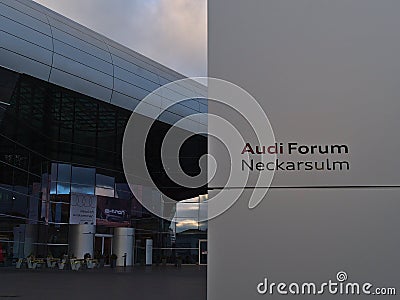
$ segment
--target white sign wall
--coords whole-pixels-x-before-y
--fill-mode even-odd
[[[70,224],[81,224],[96,225],[96,218],[97,198],[95,195],[77,194],[71,194],[70,213]]]

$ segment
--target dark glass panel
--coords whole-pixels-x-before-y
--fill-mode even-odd
[[[3,68],[0,68],[0,102],[9,103],[12,96],[19,76],[18,74]]]
[[[0,185],[12,186],[13,184],[13,177],[14,169],[11,165],[4,162],[0,161]]]
[[[60,182],[68,182],[68,184],[71,180],[71,165],[65,164],[58,164],[58,176],[57,181]]]
[[[100,174],[96,174],[96,190],[95,194],[103,196],[114,197],[115,179],[114,177],[104,175]]]
[[[57,181],[58,168],[58,164],[54,163],[51,163],[51,180],[52,182]]]
[[[18,169],[14,168],[13,177],[13,181],[14,189],[18,188],[19,190],[24,191],[24,194],[27,194],[28,178],[28,173],[25,171]]]
[[[90,195],[94,195],[95,191],[95,189],[94,185],[92,186],[83,185],[75,184],[71,184],[71,193],[86,194]]]
[[[18,217],[27,218],[28,216],[28,205],[29,201],[28,196],[23,192],[26,192],[26,188],[15,187],[14,191],[12,195],[12,200],[11,198],[12,204],[11,210],[9,213],[13,215]]]
[[[72,169],[72,173],[71,182],[74,183],[78,184],[91,186],[95,187],[95,177],[96,171],[94,168],[78,167],[73,166]]]
[[[56,223],[56,224],[63,223],[69,223],[69,220],[70,204],[50,202],[50,211],[49,222]]]
[[[0,213],[3,214],[9,214],[13,211],[12,210],[14,199],[14,195],[12,191],[11,189],[10,191],[10,186],[0,185]],[[1,222],[1,218],[0,220]]]
[[[115,178],[113,177],[100,174],[96,174],[96,186],[105,188],[114,189],[115,185]]]

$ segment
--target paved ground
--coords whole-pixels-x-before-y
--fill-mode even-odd
[[[140,299],[151,300],[155,299],[192,300],[206,300],[206,268],[195,266],[183,266],[180,270],[173,267],[137,267],[125,271],[121,269],[85,270],[78,271],[54,270],[21,270],[0,268],[0,299],[27,299],[39,300],[55,299],[60,300],[69,299],[78,300],[82,299],[89,300],[94,299],[99,300]]]

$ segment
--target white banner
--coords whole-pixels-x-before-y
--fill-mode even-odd
[[[70,215],[70,224],[85,224],[96,225],[96,214],[97,200],[97,196],[93,195],[79,194],[71,194]]]

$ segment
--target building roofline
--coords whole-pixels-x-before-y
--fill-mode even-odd
[[[26,74],[112,104],[131,110],[147,95],[159,87],[173,81],[185,78],[185,76],[78,23],[31,0],[0,0],[0,65],[17,72]],[[205,91],[205,86],[194,80],[192,85],[186,87],[191,89],[190,94],[194,91]],[[200,111],[200,101],[198,109],[193,109]]]

